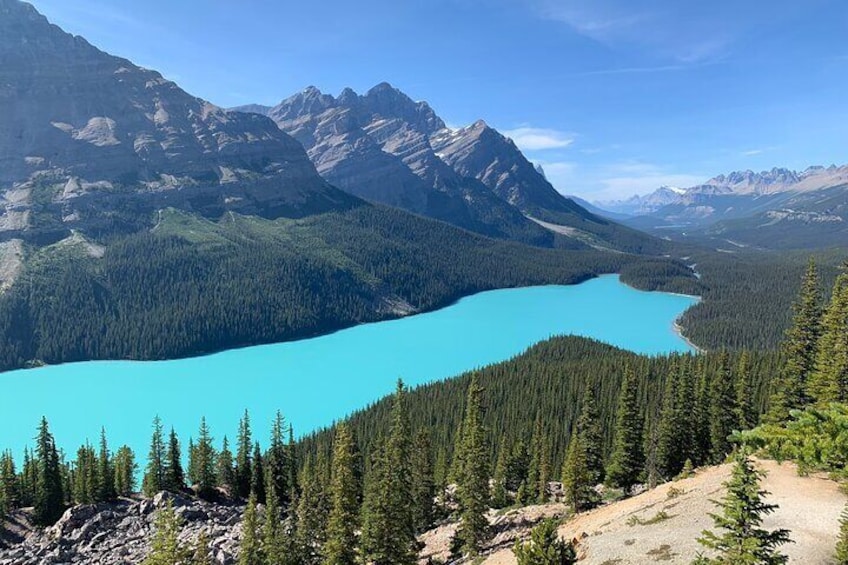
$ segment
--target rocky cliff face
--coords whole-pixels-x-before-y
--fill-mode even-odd
[[[440,133],[450,131],[427,103],[414,101],[387,83],[381,83],[361,96],[348,88],[335,98],[311,86],[266,112],[280,128],[303,144],[320,174],[332,184],[363,198],[402,208],[451,223],[489,236],[514,239],[536,244],[551,245],[552,234],[527,220],[521,211],[492,190],[476,176],[458,171],[441,157],[434,145]]]
[[[0,0],[0,232],[49,231],[66,232],[68,228],[94,225],[104,230],[112,223],[131,222],[160,205],[179,205],[211,216],[232,209],[271,216],[294,215],[352,205],[356,201],[323,182],[299,144],[279,130],[270,119],[257,115],[229,112],[190,95],[157,73],[100,51],[80,37],[72,36],[51,24],[31,6],[17,0]]]

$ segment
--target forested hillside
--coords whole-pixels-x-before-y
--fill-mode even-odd
[[[601,252],[540,249],[481,237],[443,223],[426,220],[395,209],[362,206],[346,212],[319,215],[297,220],[267,220],[230,214],[218,223],[174,210],[163,211],[154,230],[109,240],[103,248],[78,235],[45,248],[29,250],[25,268],[16,284],[0,298],[0,368],[8,369],[41,362],[50,363],[106,358],[160,359],[178,357],[245,345],[295,339],[355,324],[436,308],[468,294],[493,288],[550,283],[571,284],[642,261],[661,264],[668,273],[658,285],[694,282],[691,272],[670,260]]]

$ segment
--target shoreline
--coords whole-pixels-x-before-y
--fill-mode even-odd
[[[687,337],[683,334],[683,328],[680,324],[680,317],[673,322],[672,327],[675,334],[681,339],[685,342],[699,354],[703,354],[707,352],[707,350],[698,346]]]

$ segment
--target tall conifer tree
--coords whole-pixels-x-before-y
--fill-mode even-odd
[[[461,446],[463,462],[457,492],[460,508],[461,522],[456,534],[462,553],[466,555],[477,555],[488,536],[488,522],[485,514],[489,506],[489,481],[490,477],[488,459],[489,455],[483,418],[483,389],[479,384],[475,373],[469,385],[462,428],[464,432],[464,438]]]
[[[152,497],[165,487],[164,471],[165,449],[162,423],[160,417],[156,416],[153,421],[153,430],[146,468],[142,484],[143,491],[146,497]]]
[[[185,487],[185,479],[181,457],[181,451],[178,437],[173,427],[170,430],[164,465],[164,479],[162,488],[173,492],[181,492]]]
[[[787,420],[791,409],[801,408],[810,401],[809,390],[809,381],[815,369],[818,344],[821,334],[822,301],[819,275],[815,262],[811,260],[802,281],[799,297],[793,307],[794,315],[792,324],[786,332],[784,340],[781,346],[785,361],[777,379],[773,380],[768,420],[775,423]]]
[[[330,510],[327,529],[327,538],[324,548],[324,565],[355,565],[358,559],[356,531],[359,523],[359,487],[356,470],[358,456],[354,440],[346,425],[341,424],[336,431],[332,464],[332,481],[330,489]]]
[[[816,402],[822,405],[832,402],[848,402],[848,272],[838,276],[835,282],[830,302],[823,315],[815,369],[809,380],[809,394]]]
[[[372,507],[367,509],[368,517],[363,544],[367,559],[377,565],[399,565],[414,564],[417,558],[412,491],[412,479],[410,466],[411,444],[411,435],[406,408],[406,387],[399,380],[394,398],[391,419],[391,426],[384,450],[380,482],[377,486],[377,495],[371,498]]]
[[[643,473],[645,460],[643,449],[643,420],[639,410],[638,393],[638,384],[632,367],[628,367],[625,371],[618,402],[614,432],[613,449],[607,469],[607,482],[628,492],[639,480]]]
[[[235,495],[241,497],[245,498],[249,496],[251,490],[252,470],[251,451],[253,447],[249,414],[246,409],[244,415],[240,421],[239,426],[235,464]]]

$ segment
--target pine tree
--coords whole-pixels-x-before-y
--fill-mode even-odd
[[[176,513],[170,500],[168,500],[166,505],[157,511],[154,521],[154,533],[151,544],[151,551],[141,565],[178,565],[187,561],[190,557],[190,551],[179,542],[179,535],[183,525],[183,520]]]
[[[543,463],[544,449],[544,433],[542,429],[542,423],[540,415],[537,413],[534,423],[533,431],[530,444],[530,459],[526,481],[529,490],[528,494],[532,500],[521,502],[537,502],[541,499],[543,495],[539,487],[541,483],[540,477]]]
[[[248,497],[251,491],[251,483],[253,475],[252,469],[251,452],[253,446],[251,433],[249,413],[246,409],[244,415],[239,424],[239,430],[237,440],[237,447],[234,472],[235,476],[235,488],[234,496],[245,498]]]
[[[526,443],[520,438],[513,443],[506,465],[506,487],[508,491],[517,492],[521,484],[525,484],[525,489],[529,471],[529,462],[530,458]],[[518,498],[519,501],[524,502],[522,499]]]
[[[332,481],[330,491],[331,506],[327,528],[327,538],[324,548],[324,565],[356,565],[358,556],[356,533],[359,521],[359,487],[356,470],[358,454],[353,438],[346,425],[342,424],[336,430],[336,434],[332,464]]]
[[[233,455],[229,448],[229,443],[226,434],[223,439],[221,451],[218,455],[216,468],[217,476],[217,481],[220,486],[226,489],[231,496],[235,494],[235,474],[233,466]]]
[[[658,424],[657,435],[656,464],[658,472],[663,479],[668,479],[679,473],[687,454],[681,450],[680,433],[681,422],[679,401],[680,375],[677,370],[673,370],[667,375],[662,400],[662,405]]]
[[[106,501],[113,500],[116,496],[114,484],[114,466],[107,442],[105,428],[101,428],[100,445],[97,467],[97,501]]]
[[[62,471],[58,452],[55,445],[55,441],[50,431],[46,418],[42,418],[37,439],[36,451],[37,477],[35,486],[34,517],[37,524],[44,526],[53,524],[61,515],[64,510],[65,495],[63,489]]]
[[[490,498],[490,503],[493,508],[503,508],[509,506],[510,502],[509,498],[509,494],[506,487],[507,463],[509,455],[506,446],[508,445],[506,440],[502,439],[500,443],[501,447],[498,452],[498,455],[493,476],[492,490]]]
[[[604,474],[603,447],[603,436],[599,418],[592,391],[586,391],[583,396],[581,404],[581,410],[575,425],[576,432],[581,441],[585,454],[587,468],[590,474],[590,480],[594,485],[602,481]]]
[[[606,479],[609,484],[621,488],[627,493],[638,482],[643,471],[645,461],[642,436],[643,430],[643,422],[639,411],[638,392],[638,384],[632,368],[628,367],[625,371],[618,402],[614,432],[613,449],[607,469],[607,475]]]
[[[5,504],[8,510],[21,507],[21,488],[20,481],[16,472],[14,459],[11,452],[7,450],[3,452],[2,457],[0,457],[0,491]]]
[[[566,501],[571,505],[575,514],[594,505],[597,500],[597,494],[593,488],[595,479],[589,467],[588,462],[587,450],[580,435],[575,432],[570,440],[562,470],[562,486]]]
[[[153,430],[146,468],[142,483],[143,494],[148,497],[152,497],[164,488],[164,471],[165,449],[163,435],[163,429],[161,420],[157,415],[153,422]]]
[[[559,539],[557,532],[557,521],[548,519],[542,522],[532,530],[530,540],[526,542],[517,541],[513,547],[513,552],[519,565],[572,565],[577,562],[576,552],[572,544]]]
[[[115,491],[118,496],[128,496],[134,492],[135,488],[135,474],[137,470],[137,465],[135,462],[135,456],[132,449],[125,445],[118,449],[115,455]]]
[[[296,510],[297,523],[296,536],[296,544],[302,564],[309,565],[320,563],[321,558],[320,549],[323,545],[326,538],[327,520],[328,511],[325,493],[316,475],[316,466],[310,456],[306,461],[302,470],[300,483],[302,487]]]
[[[296,499],[299,490],[297,478],[299,468],[298,464],[295,441],[294,437],[293,426],[289,423],[288,432],[287,457],[288,465],[288,485],[289,489],[288,498],[288,503],[290,507]]]
[[[835,565],[848,565],[848,505],[846,505],[841,514],[839,524],[840,522],[840,530],[835,552]]]
[[[837,277],[829,304],[823,316],[815,368],[809,380],[809,394],[818,404],[823,405],[832,402],[848,402],[848,273],[843,273]]]
[[[249,489],[259,503],[264,503],[267,501],[266,490],[266,476],[264,460],[259,443],[255,442],[253,450],[253,454],[251,462],[251,479],[249,485]]]
[[[488,536],[488,522],[485,514],[489,506],[488,494],[489,488],[488,448],[486,438],[486,432],[483,421],[483,389],[479,384],[475,373],[469,385],[462,428],[464,432],[464,438],[461,446],[463,465],[459,479],[457,494],[461,513],[461,523],[456,533],[456,539],[462,553],[468,555],[477,555]]]
[[[788,530],[780,529],[769,532],[760,527],[764,516],[773,512],[778,506],[764,503],[762,499],[769,493],[760,489],[760,480],[764,473],[755,469],[746,452],[740,449],[734,453],[734,465],[730,479],[724,484],[728,491],[722,501],[716,504],[722,509],[722,515],[711,514],[716,527],[726,531],[720,536],[710,531],[704,531],[699,543],[717,552],[718,556],[713,559],[700,558],[699,563],[715,565],[735,565],[740,564],[775,565],[786,563],[788,558],[777,551],[778,547],[790,541]]]
[[[773,423],[783,422],[789,418],[790,410],[800,408],[809,403],[810,399],[808,388],[810,379],[815,369],[818,344],[821,334],[822,301],[819,277],[815,263],[811,260],[802,281],[799,297],[793,307],[794,315],[791,327],[786,331],[785,338],[781,346],[784,362],[782,369],[772,384],[772,391],[768,416],[768,420]]]
[[[434,517],[434,504],[435,490],[432,448],[429,433],[423,429],[415,435],[412,448],[411,470],[412,474],[412,496],[414,503],[413,521],[416,533],[422,533],[431,527]]]
[[[279,506],[283,508],[288,507],[290,490],[289,479],[290,470],[289,461],[289,449],[285,444],[285,422],[281,412],[277,411],[272,427],[269,448],[266,454],[266,472],[273,483]]]
[[[731,448],[729,437],[736,425],[736,392],[729,364],[729,359],[726,352],[722,352],[719,358],[717,371],[710,383],[710,442],[711,446],[710,455],[712,463],[719,463],[725,459]]]
[[[746,430],[754,428],[757,424],[757,411],[754,405],[754,384],[752,380],[750,355],[747,350],[743,350],[738,361],[735,378],[736,382],[736,429],[741,430]]]
[[[89,504],[96,501],[98,480],[96,457],[93,449],[89,444],[85,444],[78,449],[74,468],[72,484],[72,500],[78,504]]]
[[[262,538],[262,548],[266,565],[301,565],[295,542],[291,531],[282,520],[282,513],[280,508],[277,504],[278,498],[274,492],[274,486],[272,481],[268,480],[266,485],[267,501]]]
[[[695,464],[699,465],[710,461],[711,452],[710,423],[710,409],[711,405],[710,390],[710,377],[704,363],[703,358],[699,358],[696,365],[697,385],[695,404],[695,423],[693,430],[694,447],[692,457]]]
[[[394,397],[391,418],[392,423],[384,451],[380,481],[377,487],[377,493],[369,502],[374,505],[366,510],[369,515],[363,535],[363,549],[367,558],[375,565],[402,565],[415,563],[417,557],[411,484],[410,456],[411,452],[411,436],[405,402],[407,393],[402,381],[398,381],[397,389]]]
[[[216,477],[216,455],[211,435],[205,417],[202,417],[199,429],[199,435],[197,444],[195,447],[195,462],[197,474],[195,485],[199,497],[210,497],[214,495],[217,484]]]
[[[259,521],[257,513],[257,502],[254,495],[251,494],[247,502],[242,522],[242,533],[238,561],[238,565],[265,565],[259,537]]]
[[[185,481],[184,472],[181,459],[181,450],[179,440],[172,426],[169,435],[168,444],[164,461],[163,480],[162,489],[174,492],[182,492],[185,488]]]

